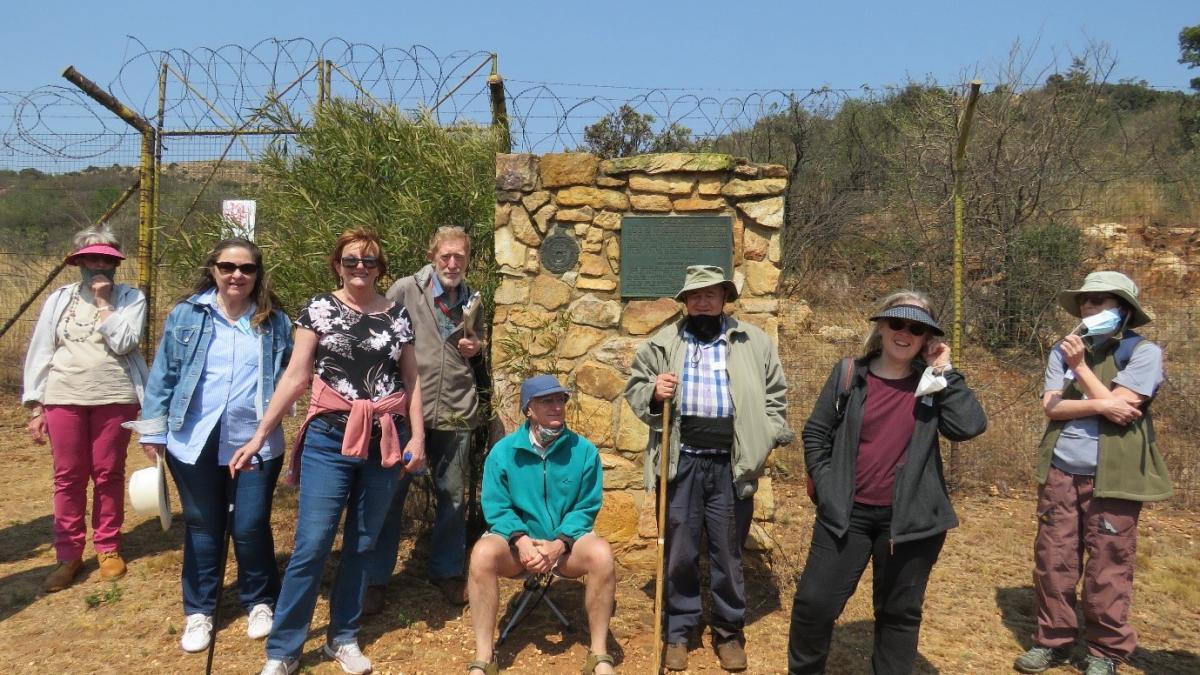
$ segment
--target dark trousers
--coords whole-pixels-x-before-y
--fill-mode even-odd
[[[873,563],[874,642],[872,674],[911,673],[916,656],[923,601],[929,576],[945,540],[945,533],[914,541],[890,545],[891,507],[855,504],[851,513],[849,531],[838,539],[819,521],[815,525],[808,559],[796,588],[791,617],[789,641],[789,674],[794,675],[824,673],[834,625],[857,586],[868,561]]]
[[[186,464],[167,452],[167,464],[178,488],[186,524],[182,576],[184,613],[213,616],[218,600],[216,593],[218,580],[224,573],[221,557],[231,496],[235,501],[231,535],[233,551],[238,562],[239,601],[247,610],[259,603],[274,606],[280,590],[280,577],[277,565],[270,521],[273,493],[284,460],[281,455],[257,465],[257,469],[241,473],[236,484],[236,497],[231,489],[233,481],[227,467],[218,464],[219,425],[214,430],[194,464]]]
[[[681,452],[676,477],[667,488],[666,585],[667,641],[671,643],[686,642],[689,632],[699,624],[701,613],[699,550],[702,532],[707,532],[710,585],[713,601],[713,615],[710,623],[715,640],[720,641],[742,637],[745,620],[745,593],[741,554],[753,513],[753,499],[737,499],[734,495],[729,455],[695,455]]]

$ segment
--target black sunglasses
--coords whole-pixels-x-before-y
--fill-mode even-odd
[[[227,275],[231,274],[235,271],[239,271],[248,276],[256,274],[259,270],[259,265],[252,263],[237,264],[229,262],[216,262],[213,266],[222,273]]]
[[[374,257],[366,257],[342,256],[339,263],[345,268],[350,269],[356,268],[360,263],[367,269],[375,269],[379,263],[378,258]]]
[[[890,329],[894,331],[907,330],[911,335],[919,337],[925,334],[930,329],[925,325],[920,323],[908,321],[898,318],[892,317],[887,319],[887,323]]]

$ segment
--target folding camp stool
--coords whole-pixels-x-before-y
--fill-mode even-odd
[[[528,573],[523,575],[525,580],[522,590],[516,601],[512,616],[504,626],[496,643],[497,647],[504,643],[511,631],[540,603],[544,602],[554,614],[562,625],[565,632],[571,630],[571,623],[552,599],[547,596],[548,589],[554,579],[554,574],[550,573],[534,575]]]

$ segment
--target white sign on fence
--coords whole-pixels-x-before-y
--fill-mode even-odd
[[[255,229],[256,200],[222,200],[222,217],[231,232],[231,236],[242,237],[253,241]]]

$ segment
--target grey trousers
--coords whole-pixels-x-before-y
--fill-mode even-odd
[[[753,499],[735,499],[729,455],[695,455],[681,452],[676,477],[667,487],[668,507],[666,541],[666,636],[669,643],[686,642],[689,634],[700,622],[702,607],[699,557],[702,533],[707,532],[710,585],[713,602],[713,614],[710,623],[715,641],[741,639],[745,623],[745,588],[742,565],[742,546],[748,534],[753,512]]]

